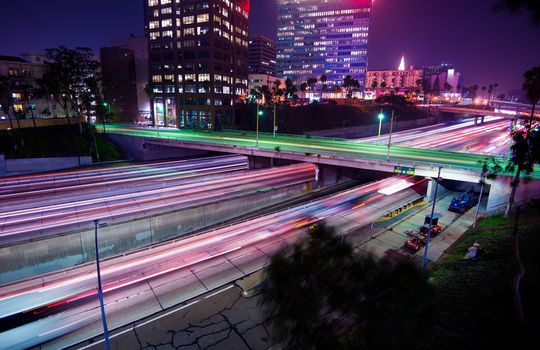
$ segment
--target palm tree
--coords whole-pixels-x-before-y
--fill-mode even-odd
[[[378,82],[377,81],[373,81],[372,85],[371,86],[372,90],[376,90],[378,86]]]
[[[318,81],[317,78],[313,77],[309,77],[307,80],[307,83],[310,90],[313,90],[313,87],[317,82]]]
[[[529,99],[532,105],[531,114],[528,125],[528,131],[529,133],[532,126],[533,119],[535,118],[535,110],[537,105],[540,101],[540,65],[532,68],[524,73],[524,79],[523,88],[526,92]]]
[[[301,92],[305,92],[307,90],[308,86],[309,86],[307,82],[302,82],[300,85],[300,90]]]
[[[324,74],[320,76],[320,79],[319,79],[322,85],[321,86],[321,99],[323,95],[323,92],[327,90],[327,84],[326,86],[327,80],[327,75]]]
[[[158,125],[155,114],[154,99],[155,95],[153,86],[153,82],[149,81],[145,84],[144,89],[150,100],[150,113],[151,119],[153,123],[157,129]]]

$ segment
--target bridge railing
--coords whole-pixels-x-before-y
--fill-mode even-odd
[[[304,154],[310,156],[329,157],[347,162],[351,162],[357,159],[365,161],[386,161],[386,156],[362,154],[344,149],[345,150],[339,152],[320,149],[317,149],[312,152],[307,152],[280,150],[280,153]],[[392,157],[392,154],[388,163],[392,166],[410,166],[414,167],[419,166],[435,169],[441,166],[445,169],[454,170],[462,172],[467,172],[472,175],[480,173],[480,167],[470,167],[457,165],[441,162],[429,162],[416,160],[412,158],[400,157]],[[179,140],[177,137],[163,133],[154,138],[162,139],[185,142],[198,142],[189,140]],[[240,147],[237,145],[229,145],[218,140],[207,139],[204,143],[221,147],[225,146]],[[355,144],[357,143],[350,140],[318,137],[322,141],[333,140],[341,142],[346,141],[346,142]],[[133,132],[115,129],[113,133],[131,136],[133,136]],[[270,148],[257,148],[262,152],[266,151],[277,152]],[[311,139],[301,135],[291,135],[298,139]],[[346,154],[350,154],[354,158],[345,157]],[[246,140],[246,143],[254,141],[252,140]],[[279,134],[282,136],[288,136],[290,135]],[[249,146],[239,146],[250,148]]]

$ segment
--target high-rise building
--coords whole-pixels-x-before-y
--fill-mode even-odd
[[[324,74],[327,78],[326,86],[341,86],[345,76],[349,75],[360,82],[360,90],[364,89],[367,65],[368,37],[372,0],[278,0],[277,67],[277,73],[279,77],[290,78],[298,85],[306,81],[310,77],[320,78]]]
[[[103,80],[102,87],[105,102],[110,105],[110,109],[113,114],[114,121],[131,122],[138,120],[139,116],[137,98],[137,85],[136,78],[135,59],[133,50],[125,48],[113,47],[105,47],[100,49],[100,57]]]
[[[111,46],[114,47],[133,50],[135,63],[135,76],[136,82],[138,111],[139,117],[149,119],[150,115],[150,99],[145,89],[146,85],[149,80],[149,71],[148,42],[146,36],[140,36],[130,35],[129,38],[114,40],[111,42]]]
[[[249,39],[249,70],[250,74],[264,74],[272,76],[276,76],[276,47],[274,41],[263,36],[257,36]]]
[[[153,100],[154,112],[160,124],[174,124],[180,127],[220,128],[222,126],[231,126],[234,121],[234,102],[247,95],[248,77],[248,24],[250,5],[250,0],[145,0],[145,21],[149,47],[149,66],[151,86],[153,90]]]

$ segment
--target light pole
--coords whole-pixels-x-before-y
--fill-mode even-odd
[[[258,147],[259,143],[259,119],[263,114],[263,110],[262,112],[259,108],[259,104],[257,101],[256,107],[257,105],[256,112],[256,147]]]
[[[379,121],[378,138],[377,145],[380,146],[381,132],[382,126],[382,122],[384,119],[384,115],[381,108],[381,111],[379,115],[378,116]]]
[[[276,136],[276,129],[277,105],[277,101],[274,101],[274,107],[273,130],[273,137],[275,140]]]
[[[427,263],[427,255],[429,247],[431,237],[433,220],[436,202],[437,198],[438,188],[440,180],[441,172],[442,168],[440,165],[438,169],[438,174],[436,184],[435,191],[433,199],[433,203],[430,217],[430,221],[428,230],[428,234],[424,251],[422,263],[422,271],[424,271]]]
[[[103,104],[103,106],[107,107],[108,111],[107,117],[108,115],[110,118],[111,112],[111,108],[110,104],[106,101],[104,101]],[[104,118],[103,123],[103,129],[104,133],[106,132],[105,127],[106,118]]]
[[[105,311],[103,297],[102,287],[99,261],[100,261],[99,255],[98,236],[98,231],[99,219],[94,220],[95,232],[95,240],[96,262],[97,271],[98,285],[98,296],[99,298],[102,317],[102,321],[104,332],[105,345],[107,350],[110,350],[110,345]]]

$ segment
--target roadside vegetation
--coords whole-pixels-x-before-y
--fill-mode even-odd
[[[0,132],[0,147],[6,158],[31,158],[54,157],[91,156],[97,161],[96,150],[93,141],[92,128],[83,123],[83,133],[79,134],[79,125],[70,125],[35,128],[26,128]],[[122,156],[115,146],[99,133],[95,133],[95,138],[98,152],[100,157],[100,161],[108,161],[121,160]]]

